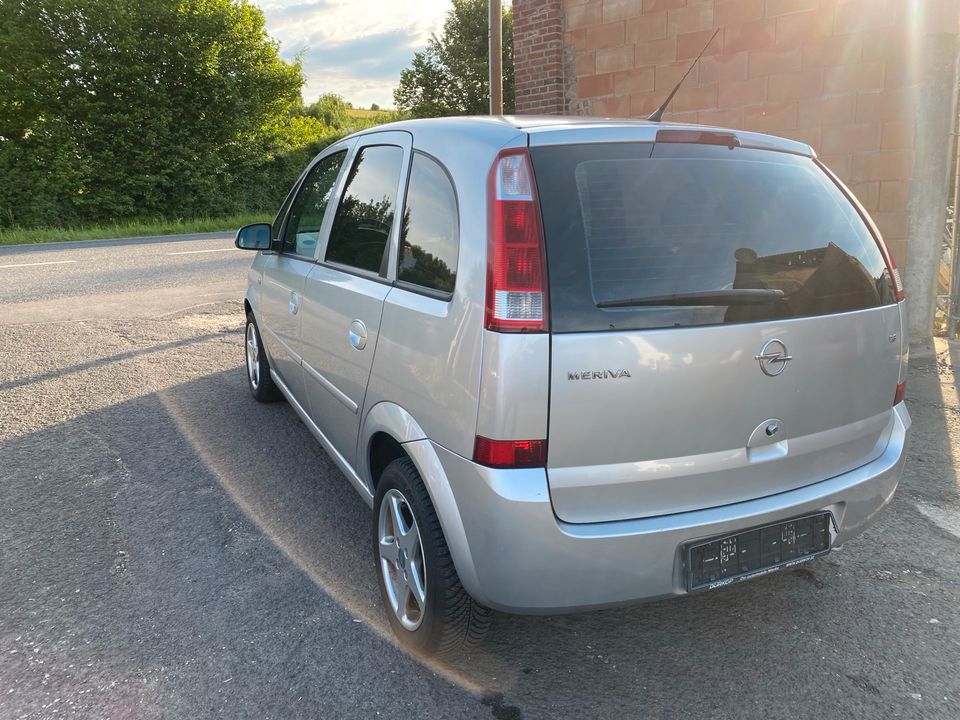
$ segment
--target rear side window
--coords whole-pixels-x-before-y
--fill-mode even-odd
[[[669,327],[763,321],[851,311],[896,302],[890,278],[879,247],[853,206],[811,159],[779,152],[701,145],[636,143],[531,148],[543,216],[548,262],[553,330],[558,332]]]
[[[345,189],[334,219],[325,260],[384,275],[386,258],[385,251],[394,219],[394,208],[404,151],[398,146],[366,146],[359,152],[348,177]]]
[[[456,195],[448,175],[436,161],[420,153],[415,153],[412,165],[403,221],[400,232],[400,252],[398,270],[398,280],[442,293],[451,293],[454,288],[458,255],[459,225]]]

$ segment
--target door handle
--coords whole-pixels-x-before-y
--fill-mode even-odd
[[[365,325],[360,319],[354,319],[351,323],[348,334],[351,345],[357,350],[364,350],[367,340],[367,330]]]
[[[296,315],[299,309],[300,301],[300,297],[295,291],[291,291],[289,301],[289,309],[292,315]]]

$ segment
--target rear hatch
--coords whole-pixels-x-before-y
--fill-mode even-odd
[[[892,428],[891,407],[900,367],[900,316],[890,272],[878,243],[843,192],[810,157],[762,149],[675,142],[576,144],[530,147],[543,219],[549,277],[551,325],[551,376],[547,470],[554,511],[565,522],[592,522],[661,515],[733,503],[794,489],[857,468],[882,454]]]

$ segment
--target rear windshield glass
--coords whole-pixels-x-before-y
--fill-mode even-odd
[[[853,206],[811,159],[779,152],[702,145],[637,143],[581,145],[531,148],[544,225],[549,273],[552,330],[556,332],[651,328],[764,321],[858,310],[896,302],[881,250]]]

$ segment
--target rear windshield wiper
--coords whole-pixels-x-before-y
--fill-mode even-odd
[[[727,290],[704,291],[623,299],[617,300],[603,301],[596,304],[598,308],[617,308],[641,306],[719,306],[769,303],[773,301],[782,299],[786,296],[781,289],[731,289]]]

